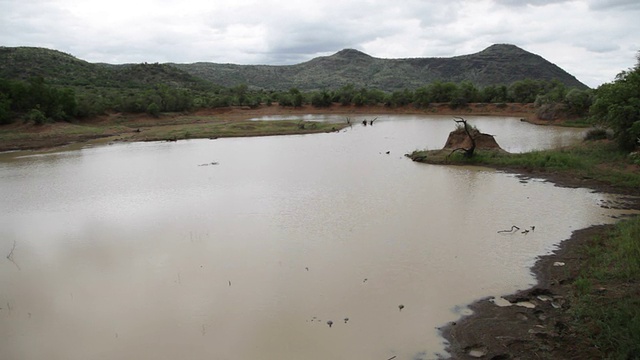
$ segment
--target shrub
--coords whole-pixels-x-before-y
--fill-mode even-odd
[[[155,102],[151,102],[153,103],[149,104],[146,110],[147,113],[154,117],[159,117],[160,113],[160,108]]]
[[[38,109],[32,109],[28,112],[27,116],[27,120],[29,121],[33,121],[36,125],[40,125],[44,124],[47,120],[47,118],[43,112]]]
[[[1,94],[0,95],[0,124],[9,124],[11,121],[11,101],[7,98]]]
[[[586,134],[585,135],[584,140],[588,141],[591,140],[599,140],[606,139],[608,138],[607,131],[606,129],[602,128],[594,128],[589,130],[588,130]]]

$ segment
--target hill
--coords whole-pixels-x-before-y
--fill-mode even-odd
[[[527,79],[544,80],[558,80],[568,87],[586,89],[587,86],[559,67],[538,55],[533,54],[513,45],[497,44],[475,54],[446,58],[428,58],[386,59],[376,58],[354,49],[346,49],[329,56],[316,58],[300,64],[284,66],[218,64],[212,63],[172,64],[178,68],[193,75],[224,86],[232,86],[244,83],[252,87],[264,89],[285,90],[295,87],[301,90],[335,89],[351,83],[357,87],[375,88],[387,91],[414,89],[436,81],[447,82],[469,81],[478,87],[502,84],[508,85],[516,81]]]
[[[81,86],[115,88],[146,88],[160,83],[179,88],[195,88],[210,87],[211,83],[196,77],[167,64],[134,64],[114,65],[98,63],[90,63],[60,51],[41,48],[27,47],[0,47],[0,78],[26,80],[32,77],[43,77],[49,84],[65,86]]]
[[[445,82],[469,81],[477,87],[502,84],[508,85],[516,81],[527,79],[542,80],[558,80],[566,86],[584,89],[588,88],[573,76],[547,60],[513,45],[498,44],[474,54],[445,58],[380,59],[353,49],[344,49],[330,56],[318,57],[300,64],[278,66],[221,64],[201,62],[189,64],[135,64],[113,65],[88,62],[55,50],[29,47],[0,47],[0,78],[13,79],[27,79],[34,76],[41,76],[54,85],[121,88],[144,88],[160,83],[177,88],[211,88],[217,86],[232,87],[246,83],[250,89],[284,90],[295,88],[304,91],[327,89],[337,89],[350,83],[355,86],[391,91],[408,89],[412,90],[436,81]]]

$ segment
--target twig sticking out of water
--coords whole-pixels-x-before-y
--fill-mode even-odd
[[[395,356],[393,356],[390,358],[386,360],[392,360],[396,358],[398,356],[393,355]]]
[[[13,253],[15,249],[16,245],[16,241],[14,240],[13,246],[9,254],[8,254],[6,258],[10,260],[12,260]]]
[[[517,230],[520,230],[520,228],[514,225],[510,228],[512,229],[506,230],[501,230],[497,232],[499,233],[511,233]]]
[[[18,264],[14,261],[13,256],[14,251],[16,247],[16,241],[14,240],[13,246],[10,252],[7,256],[6,258],[14,264],[18,269],[19,270],[21,270]]]

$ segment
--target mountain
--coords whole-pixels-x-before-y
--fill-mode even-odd
[[[293,87],[304,90],[334,89],[349,84],[359,87],[376,88],[389,91],[418,88],[435,81],[448,82],[470,81],[478,87],[500,84],[509,84],[523,79],[550,80],[557,79],[568,87],[587,88],[587,86],[559,67],[539,56],[526,51],[514,45],[497,44],[475,54],[444,58],[428,58],[386,59],[376,58],[354,49],[346,49],[330,56],[316,58],[300,64],[285,66],[237,65],[206,63],[172,65],[191,74],[224,86],[232,86],[244,83],[254,88],[285,90]]]
[[[26,80],[32,77],[44,77],[49,84],[67,86],[84,86],[122,88],[145,88],[161,83],[175,87],[188,88],[194,88],[211,87],[212,83],[196,77],[167,64],[134,64],[114,65],[99,63],[90,63],[60,51],[33,47],[0,47],[0,78]]]
[[[544,80],[558,80],[568,87],[587,88],[587,86],[554,64],[537,55],[526,51],[514,45],[496,44],[474,54],[445,58],[423,58],[389,59],[376,58],[355,49],[344,49],[330,56],[318,57],[300,64],[279,66],[222,64],[202,62],[187,64],[137,64],[115,65],[90,63],[58,51],[39,48],[18,47],[14,48],[0,47],[0,77],[26,79],[32,76],[43,76],[50,83],[60,85],[108,87],[143,87],[162,83],[176,87],[193,88],[208,88],[216,85],[230,87],[245,84],[253,89],[286,90],[294,88],[305,91],[325,89],[336,89],[349,84],[359,87],[374,88],[386,91],[415,89],[435,81],[448,82],[470,81],[478,87],[501,84],[508,85],[516,81],[527,79]]]

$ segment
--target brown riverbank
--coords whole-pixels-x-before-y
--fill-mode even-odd
[[[470,104],[467,108],[453,110],[446,104],[437,104],[425,109],[418,109],[410,106],[397,108],[391,108],[383,106],[346,106],[336,105],[326,108],[318,108],[307,105],[295,108],[275,105],[255,108],[233,107],[200,110],[188,113],[170,113],[155,117],[145,114],[113,113],[75,122],[62,122],[39,125],[17,121],[12,124],[0,126],[0,151],[51,148],[74,143],[83,143],[91,141],[142,141],[175,140],[196,138],[279,135],[332,131],[332,126],[325,128],[299,128],[295,123],[286,128],[284,124],[279,128],[258,127],[245,122],[249,119],[265,116],[319,114],[340,115],[346,118],[360,115],[417,114],[464,116],[470,115],[515,116],[536,123],[534,104]]]

